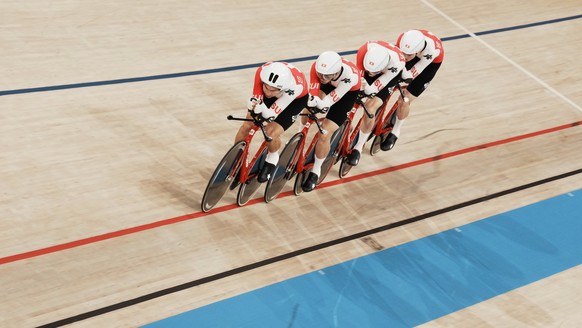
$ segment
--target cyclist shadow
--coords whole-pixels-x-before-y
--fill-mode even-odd
[[[145,179],[141,181],[140,190],[145,194],[155,195],[152,197],[147,197],[161,206],[166,207],[171,204],[180,203],[190,208],[195,209],[200,209],[200,201],[204,188],[202,179],[196,178],[196,174],[190,169],[182,169],[177,172],[160,164],[152,165],[151,172],[151,179]]]

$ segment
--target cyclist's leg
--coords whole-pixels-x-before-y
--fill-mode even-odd
[[[253,122],[243,122],[238,131],[235,137],[235,141],[234,143],[244,140],[253,126]],[[251,118],[250,114],[247,110],[246,118]]]
[[[358,164],[361,152],[373,129],[376,122],[377,117],[370,118],[366,115],[364,115],[360,127],[360,131],[358,137],[358,141],[347,159],[348,163],[354,166]],[[376,94],[376,96],[367,100],[365,104],[366,107],[369,112],[375,114],[387,98],[389,94],[390,88],[386,86]],[[365,79],[369,84],[373,84],[378,77],[379,76],[371,77],[366,74]]]
[[[370,118],[364,114],[362,117],[362,122],[360,126],[360,130],[358,134],[358,141],[354,146],[351,153],[348,156],[347,160],[350,165],[354,166],[359,163],[360,156],[364,146],[370,135],[374,127],[376,117]],[[377,96],[366,101],[365,105],[367,109],[370,113],[375,113],[381,105],[382,107],[383,101]]]
[[[321,165],[326,158],[330,152],[330,139],[333,134],[339,127],[335,122],[326,118],[327,119],[323,119],[322,128],[328,132],[325,134],[320,134],[315,148],[315,159],[314,166],[312,171],[319,176],[320,174]]]
[[[281,143],[280,135],[284,132],[296,121],[299,114],[306,106],[308,95],[306,95],[292,101],[277,117],[273,122],[267,124],[266,129],[267,134],[273,139],[268,146],[268,151],[265,164],[261,170],[258,177],[259,182],[266,182],[272,175],[279,159],[279,150],[281,147],[282,141]],[[272,105],[272,101],[270,104],[265,101],[265,105]]]
[[[303,186],[303,190],[307,192],[314,189],[318,181],[321,181],[320,177],[324,178],[328,171],[322,173],[322,166],[324,162],[330,155],[330,140],[335,131],[346,121],[348,114],[353,107],[359,91],[349,91],[338,101],[330,108],[325,120],[323,122],[323,128],[328,132],[324,135],[320,134],[317,144],[316,144],[314,165],[310,173]],[[335,152],[334,148],[331,152]]]
[[[267,135],[272,138],[267,147],[268,151],[265,159],[265,163],[262,168],[257,178],[260,183],[268,181],[272,174],[279,160],[279,149],[281,146],[281,140],[280,136],[284,131],[283,127],[276,122],[270,122],[265,128]]]

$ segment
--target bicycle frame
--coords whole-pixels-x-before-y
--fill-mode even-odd
[[[378,136],[384,135],[392,131],[393,127],[386,123],[391,119],[391,118],[398,108],[398,100],[394,103],[386,115],[384,115],[385,110],[386,112],[387,105],[392,96],[395,92],[391,92],[380,108],[377,115],[378,119],[375,124],[373,131],[373,135]],[[398,85],[393,88],[398,88],[402,95],[402,90],[406,88],[405,86],[400,86]]]
[[[267,145],[272,139],[266,132],[263,123],[271,120],[265,120],[261,117],[245,118],[235,118],[230,115],[226,119],[253,122],[253,125],[243,140],[236,142],[226,153],[214,171],[210,178],[202,198],[201,207],[204,212],[210,211],[221,199],[227,191],[229,184],[232,191],[240,184],[240,188],[237,197],[237,204],[241,206],[247,202],[260,185],[254,178],[258,173],[260,161],[266,153]],[[260,129],[265,139],[258,148],[256,154],[249,160],[250,145],[253,138]]]
[[[308,149],[304,152],[304,148],[306,144],[306,141],[310,127],[314,124],[317,124],[313,118],[309,118],[307,122],[301,131],[303,137],[300,141],[300,143],[297,148],[298,150],[295,155],[297,157],[293,159],[293,162],[297,163],[295,167],[295,173],[300,173],[306,170],[309,170],[313,165],[313,163],[306,164],[305,162],[308,154],[310,154],[315,147],[319,138],[319,133],[317,132],[314,136],[309,145]]]
[[[250,176],[250,171],[259,157],[267,146],[267,140],[263,141],[259,148],[250,161],[248,161],[249,150],[251,142],[255,134],[261,127],[257,125],[254,125],[249,132],[245,138],[244,141],[246,144],[240,157],[239,158],[234,170],[229,176],[229,179],[233,179],[238,171],[239,179],[240,183],[245,183],[256,174]]]
[[[356,113],[361,106],[362,105],[358,104],[348,113],[347,118],[344,124],[348,124],[347,125],[344,132],[340,140],[340,148],[338,159],[339,161],[339,158],[348,156],[353,142],[359,133],[361,122],[362,124],[363,116],[358,122],[352,129],[352,123]]]

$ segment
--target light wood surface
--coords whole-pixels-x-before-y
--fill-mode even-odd
[[[252,87],[254,67],[217,73],[90,87],[0,96],[0,212],[0,258],[12,256],[199,212],[202,193],[215,166],[231,144],[239,124],[225,120],[227,114],[242,115]],[[269,204],[259,203],[0,265],[0,284],[4,290],[0,305],[0,327],[30,327],[49,323],[317,244],[578,169],[582,162],[582,127],[578,126],[506,143],[420,165],[316,189],[310,194],[282,197]],[[394,42],[398,34],[410,28],[426,28],[443,38],[557,19],[582,13],[579,0],[451,1],[321,1],[270,2],[260,1],[82,1],[4,1],[0,4],[2,77],[0,91],[121,79],[235,66],[312,56],[326,50],[353,51],[370,38]],[[414,104],[395,149],[372,157],[366,152],[350,177],[582,120],[581,66],[573,55],[582,51],[582,19],[445,41],[445,61],[430,87]],[[157,320],[292,277],[377,251],[368,240],[355,240],[75,323],[80,327],[133,327]],[[573,305],[580,296],[579,267],[432,322],[425,326],[573,326],[582,320]],[[582,188],[579,174],[371,236],[376,243],[387,248],[564,193]],[[235,203],[236,192],[228,193],[218,206]],[[293,64],[307,73],[312,61],[300,61]],[[337,167],[333,168],[326,182],[337,180]]]

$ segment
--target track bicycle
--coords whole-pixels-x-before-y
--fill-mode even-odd
[[[299,115],[309,118],[301,131],[293,135],[289,140],[281,153],[279,162],[273,174],[272,179],[267,182],[264,199],[267,203],[275,199],[280,193],[285,184],[290,180],[297,176],[294,188],[295,195],[299,195],[302,191],[301,187],[308,173],[313,166],[315,151],[315,147],[319,138],[319,134],[325,134],[328,132],[320,125],[323,118],[319,119],[316,115],[321,112],[318,108],[306,107],[307,112]],[[327,158],[322,165],[322,175],[318,183],[324,179],[333,163],[330,158]],[[306,151],[305,149],[310,129],[313,125],[317,126],[318,130],[313,136]]]
[[[364,117],[362,116],[358,121],[354,127],[352,124],[357,110],[361,107],[364,111],[364,115],[371,119],[375,116],[369,112],[365,106],[362,94],[356,100],[356,104],[348,114],[347,119],[338,130],[340,135],[336,144],[332,144],[332,151],[335,155],[337,162],[341,160],[339,171],[339,177],[342,178],[346,176],[353,166],[349,164],[347,159],[353,148],[357,143],[361,124]]]
[[[296,177],[294,188],[294,194],[298,195],[303,192],[302,185],[313,165],[315,154],[315,147],[319,138],[319,134],[326,134],[327,132],[321,125],[321,120],[316,115],[321,112],[318,108],[306,107],[307,112],[299,115],[308,117],[307,122],[300,132],[293,135],[289,140],[281,153],[279,161],[271,178],[267,183],[264,199],[267,203],[275,199],[280,193],[286,182]],[[322,165],[321,171],[322,173],[318,183],[324,179],[334,163],[332,158],[328,156]],[[314,124],[318,129],[308,144],[307,141],[310,129]]]
[[[375,124],[369,139],[373,138],[373,141],[370,147],[370,155],[373,156],[379,152],[381,148],[381,143],[388,135],[392,130],[394,126],[396,119],[396,112],[398,108],[398,102],[396,100],[386,115],[385,113],[387,105],[393,94],[395,90],[392,90],[382,106],[378,110],[376,114],[378,118]],[[407,98],[403,95],[403,91],[406,87],[406,84],[402,84],[398,83],[394,88],[398,88],[399,92],[403,99]]]
[[[233,190],[240,185],[237,196],[237,204],[241,206],[245,205],[253,196],[261,184],[256,177],[264,164],[268,148],[268,143],[273,139],[266,132],[263,123],[272,121],[263,118],[259,115],[251,115],[251,118],[236,118],[231,115],[227,116],[227,120],[246,121],[253,122],[253,126],[248,133],[244,140],[238,142],[231,147],[226,153],[216,168],[209,181],[203,196],[201,204],[202,211],[208,212],[222,199],[230,185],[230,190]],[[264,140],[254,155],[250,159],[250,145],[253,138],[258,130],[262,131]]]

